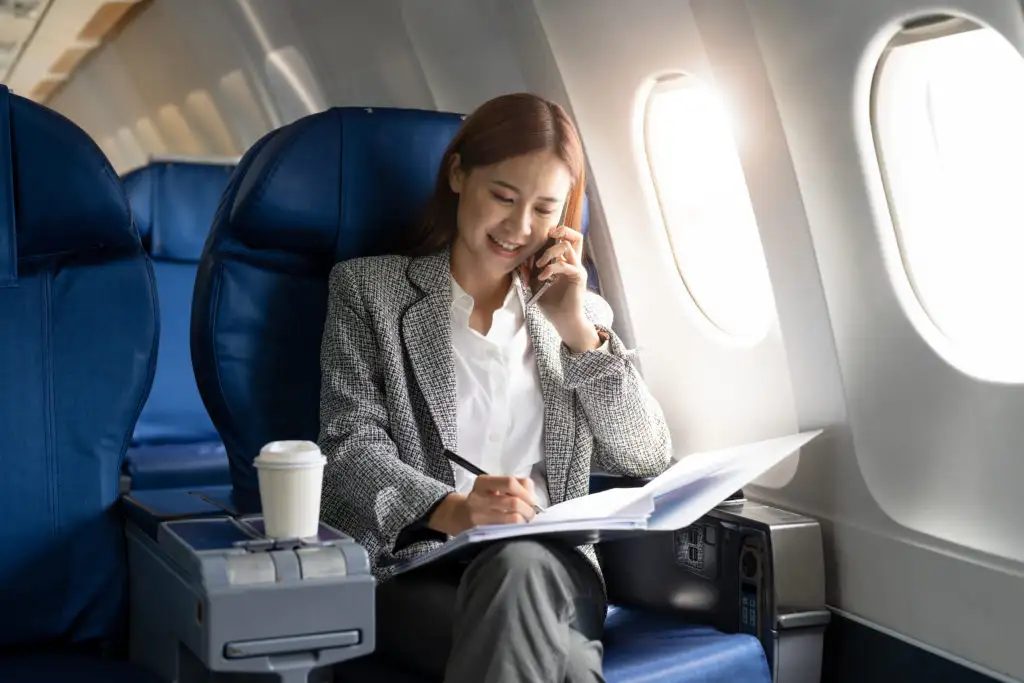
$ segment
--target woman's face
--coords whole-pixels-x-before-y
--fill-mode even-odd
[[[543,245],[551,228],[557,224],[573,181],[568,168],[554,152],[540,151],[508,159],[490,166],[478,167],[467,173],[459,169],[457,157],[450,175],[450,187],[459,197],[457,219],[456,248],[466,252],[467,262],[493,276],[505,276],[523,263]]]

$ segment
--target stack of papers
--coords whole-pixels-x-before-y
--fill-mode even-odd
[[[611,489],[560,503],[536,515],[532,521],[522,524],[479,526],[464,532],[437,550],[403,564],[397,571],[401,572],[423,565],[469,544],[520,537],[555,535],[580,538],[580,542],[591,542],[579,535],[591,532],[603,538],[615,537],[617,532],[635,532],[677,530],[691,525],[724,500],[794,453],[822,432],[817,430],[715,451],[693,454],[685,457],[642,487]]]

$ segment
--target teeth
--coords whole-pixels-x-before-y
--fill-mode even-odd
[[[503,242],[491,237],[490,239],[501,247],[503,250],[511,252],[512,251],[516,251],[519,247],[519,245]]]

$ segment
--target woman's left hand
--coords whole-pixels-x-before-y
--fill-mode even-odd
[[[575,353],[595,349],[600,346],[601,340],[594,325],[587,318],[584,307],[588,275],[582,264],[583,234],[565,225],[552,228],[548,235],[557,239],[557,243],[535,257],[542,268],[537,285],[553,277],[558,278],[536,303],[558,332],[565,344]],[[524,264],[524,278],[530,282],[530,261]]]

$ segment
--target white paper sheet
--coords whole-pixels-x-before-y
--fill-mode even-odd
[[[723,457],[714,459],[714,466],[705,467],[696,477],[677,476],[673,478],[672,488],[662,487],[662,493],[655,501],[655,511],[648,522],[648,530],[675,530],[691,525],[730,495],[753,481],[820,434],[819,430],[760,442],[718,452]]]
[[[690,525],[730,495],[767,471],[820,434],[817,430],[715,451],[692,454],[682,459],[643,487],[611,489],[557,504],[538,514],[532,522],[518,525],[496,525],[476,528],[468,532],[476,541],[515,537],[561,530],[632,528],[658,530],[678,529]]]
[[[742,445],[714,451],[695,453],[685,457],[647,484],[644,488],[649,490],[654,498],[704,477],[710,476],[725,469],[738,468],[753,474],[733,490],[737,490],[770,469],[814,438],[821,434],[823,430],[816,430]]]
[[[581,519],[598,519],[623,516],[638,516],[645,517],[654,511],[654,503],[651,494],[640,487],[634,488],[615,488],[574,499],[552,506],[535,517],[532,524]]]

